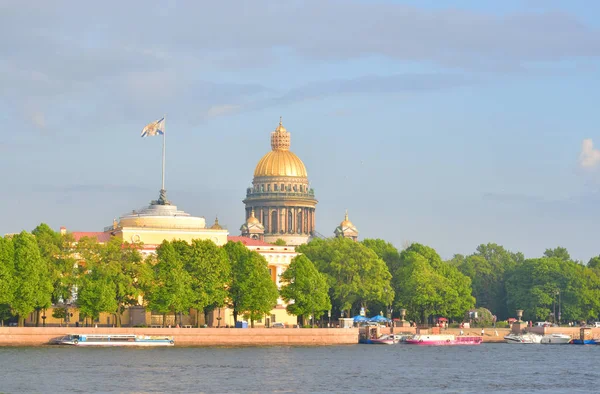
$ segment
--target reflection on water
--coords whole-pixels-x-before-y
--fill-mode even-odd
[[[63,347],[23,348],[0,348],[0,392],[108,392],[325,392],[329,391],[354,393],[383,392],[429,393],[434,392],[484,393],[521,391],[543,393],[597,392],[599,381],[600,346],[574,346],[485,344],[480,346],[458,347],[414,347],[407,345],[366,345],[323,347],[200,348],[85,348]]]

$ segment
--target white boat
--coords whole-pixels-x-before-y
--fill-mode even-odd
[[[174,340],[172,336],[150,336],[130,334],[66,334],[68,335],[54,339],[50,343],[63,345],[86,346],[174,346]]]
[[[527,333],[517,334],[512,333],[504,337],[505,341],[508,343],[532,344],[537,344],[541,343],[542,335],[535,334],[531,333]]]
[[[570,335],[562,334],[549,334],[544,336],[543,336],[540,343],[545,344],[568,344],[570,343],[572,338]]]

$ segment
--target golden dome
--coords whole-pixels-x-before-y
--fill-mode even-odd
[[[214,223],[210,228],[210,229],[217,230],[222,230],[222,226],[220,226],[218,219],[218,217],[217,216]]]
[[[279,176],[307,177],[307,172],[304,163],[293,153],[289,151],[290,143],[290,133],[284,128],[281,119],[279,125],[274,132],[271,133],[271,143],[272,151],[263,156],[255,168],[254,177]]]
[[[251,215],[248,219],[246,223],[249,225],[252,224],[259,224],[260,222],[255,216],[254,208],[253,210],[252,208]]]
[[[307,177],[307,172],[304,163],[293,153],[289,151],[271,151],[262,157],[255,168],[254,177],[275,176],[280,176]]]
[[[348,212],[346,211],[345,215],[345,219],[341,222],[340,227],[343,228],[354,228],[354,227],[353,223],[349,220],[348,216]]]

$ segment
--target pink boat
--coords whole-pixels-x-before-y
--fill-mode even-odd
[[[478,345],[482,343],[483,337],[479,336],[461,336],[447,335],[425,334],[418,334],[409,339],[405,341],[406,344],[421,345],[448,346],[461,345]]]

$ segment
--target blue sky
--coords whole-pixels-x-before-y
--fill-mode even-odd
[[[269,149],[270,134],[281,116],[292,137],[292,150],[304,161],[317,196],[317,231],[330,236],[346,210],[363,237],[386,239],[399,247],[410,241],[433,246],[444,258],[473,252],[479,243],[495,242],[533,258],[548,248],[562,245],[581,261],[600,254],[597,238],[600,215],[600,147],[599,110],[600,2],[530,0],[494,2],[468,1],[257,1],[249,2],[79,2],[2,2],[0,9],[0,117],[4,126],[0,134],[0,163],[4,169],[0,197],[0,234],[32,229],[41,222],[75,231],[100,231],[115,218],[156,198],[160,184],[160,138],[138,138],[143,125],[167,113],[167,187],[170,199],[186,212],[212,220],[216,216],[236,236],[244,214],[242,201],[251,182],[255,164]]]

